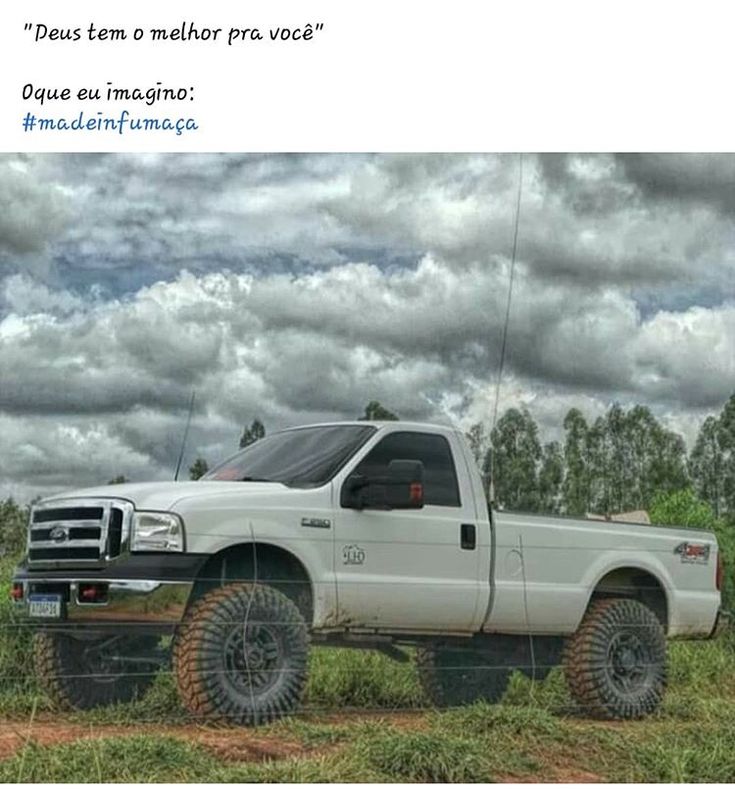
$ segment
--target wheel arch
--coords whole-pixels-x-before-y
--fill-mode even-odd
[[[210,590],[235,581],[262,581],[277,588],[294,601],[308,623],[313,624],[315,591],[312,578],[304,561],[291,550],[267,541],[257,540],[230,544],[210,555],[199,570],[188,603],[188,608]]]
[[[600,573],[593,585],[585,609],[585,614],[595,600],[606,597],[626,597],[636,599],[648,606],[656,615],[667,633],[671,619],[671,602],[667,585],[657,572],[651,568],[642,564],[631,562],[625,562],[611,568],[606,568],[604,572]]]

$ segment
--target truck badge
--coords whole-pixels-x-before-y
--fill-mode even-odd
[[[696,543],[682,542],[674,548],[674,553],[679,555],[682,563],[699,564],[706,564],[709,562],[710,550],[710,546],[706,544]]]
[[[357,545],[348,545],[343,548],[343,564],[348,565],[362,565],[365,560],[365,551]]]
[[[68,532],[66,528],[62,526],[55,526],[49,533],[49,537],[52,541],[56,543],[60,543],[65,542],[68,538]]]
[[[315,518],[307,518],[305,517],[301,519],[301,527],[320,528],[328,529],[331,527],[331,523],[329,519]]]

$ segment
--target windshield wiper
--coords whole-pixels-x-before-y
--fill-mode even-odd
[[[240,478],[238,481],[251,482],[277,482],[274,480],[262,477],[250,476],[245,476]]]

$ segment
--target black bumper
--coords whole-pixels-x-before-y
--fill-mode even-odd
[[[15,581],[61,580],[72,577],[82,580],[103,581],[124,578],[134,580],[167,581],[193,581],[208,558],[208,554],[180,553],[137,553],[112,563],[105,568],[97,569],[70,568],[58,569],[29,568],[27,564],[18,565],[13,576]]]

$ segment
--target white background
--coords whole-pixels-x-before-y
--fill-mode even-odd
[[[235,4],[231,2],[59,2],[28,0],[3,4],[0,50],[3,54],[0,147],[3,151],[146,150],[258,151],[715,150],[733,149],[733,21],[726,2],[540,2],[524,0],[503,3],[458,1],[442,2],[323,0],[273,0]],[[108,43],[34,41],[23,29],[25,21],[55,26],[168,27],[187,21],[210,27],[242,27],[325,23],[325,28],[311,43],[289,44],[263,42],[227,47],[226,42]],[[196,134],[23,133],[20,122],[26,112],[73,117],[83,108],[92,115],[99,109],[118,115],[123,106],[145,115],[195,115],[202,128]],[[20,98],[23,85],[78,88],[103,86],[108,79],[121,86],[195,85],[195,101],[182,106],[82,105],[74,100],[41,108]]]

